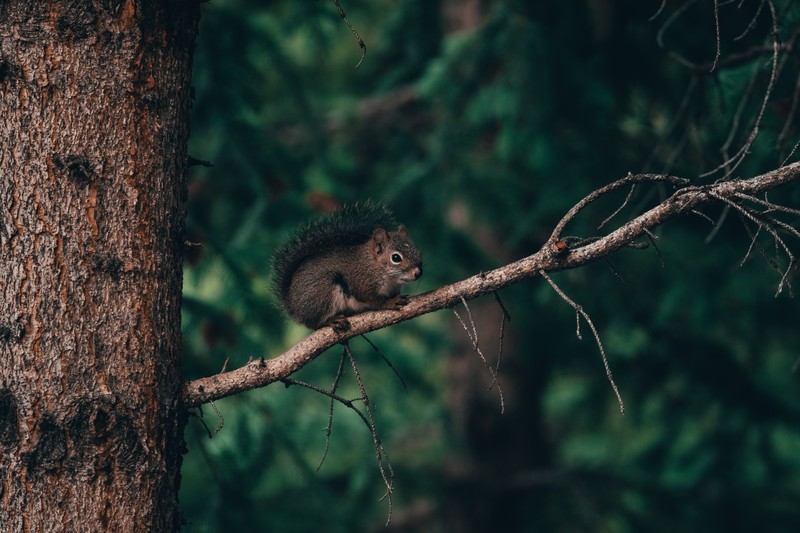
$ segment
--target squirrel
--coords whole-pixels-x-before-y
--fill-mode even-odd
[[[384,204],[369,202],[345,205],[331,214],[312,221],[297,231],[276,251],[273,261],[273,289],[285,313],[298,322],[314,330],[329,324],[337,331],[346,331],[350,326],[346,317],[367,310],[398,309],[407,303],[407,297],[400,295],[401,285],[419,279],[423,271],[421,254],[409,237],[405,226],[399,224],[394,232],[389,230],[397,224],[390,210]]]

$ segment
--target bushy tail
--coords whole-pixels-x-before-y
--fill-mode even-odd
[[[382,203],[367,201],[363,203],[346,204],[329,215],[317,217],[300,228],[276,250],[272,263],[272,280],[273,290],[283,304],[286,300],[286,296],[293,274],[303,262],[315,256],[321,255],[335,248],[363,244],[369,239],[376,228],[383,228],[389,230],[397,225],[389,208]]]

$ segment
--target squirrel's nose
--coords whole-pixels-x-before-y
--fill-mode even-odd
[[[423,271],[421,265],[420,267],[416,267],[412,272],[413,279],[415,280],[419,279],[422,275]]]

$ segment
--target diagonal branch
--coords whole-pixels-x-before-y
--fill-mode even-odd
[[[218,399],[273,383],[289,376],[330,348],[353,337],[431,312],[452,307],[464,300],[472,299],[526,279],[538,276],[540,271],[549,272],[575,268],[606,257],[643,236],[651,229],[679,215],[696,212],[701,206],[727,200],[733,203],[742,203],[744,195],[753,196],[789,183],[800,181],[800,161],[749,179],[722,182],[702,187],[687,186],[672,179],[655,179],[652,175],[629,176],[615,183],[617,187],[607,186],[592,193],[573,207],[557,226],[553,234],[539,251],[529,256],[489,272],[485,272],[409,299],[409,303],[400,311],[383,311],[363,313],[349,318],[351,329],[339,335],[328,326],[317,330],[282,354],[271,359],[257,358],[241,368],[185,383],[182,393],[183,407],[193,407]],[[634,183],[649,181],[670,181],[679,188],[664,201],[608,234],[575,249],[565,248],[560,234],[570,220],[589,203],[609,190]]]

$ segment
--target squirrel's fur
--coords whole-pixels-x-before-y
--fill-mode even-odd
[[[410,240],[404,227],[399,225],[395,232],[389,230],[397,224],[391,212],[385,205],[373,202],[346,205],[328,216],[320,217],[303,226],[277,250],[273,260],[273,288],[285,312],[299,322],[311,328],[316,328],[331,322],[345,329],[347,322],[343,316],[370,309],[398,308],[406,302],[399,294],[400,285],[418,278],[422,272],[422,262],[419,252]]]

